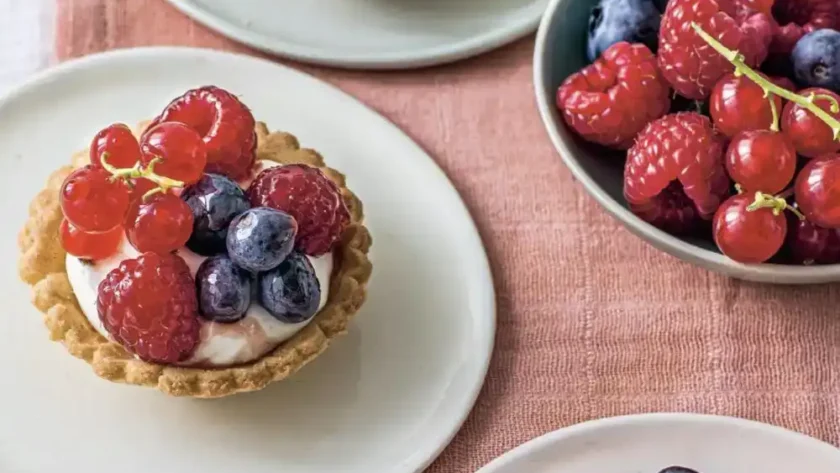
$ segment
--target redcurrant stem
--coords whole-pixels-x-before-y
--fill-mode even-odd
[[[840,122],[814,103],[817,96],[804,97],[776,85],[763,77],[745,63],[745,57],[737,51],[731,50],[701,28],[698,24],[693,22],[691,26],[703,40],[735,66],[735,74],[745,76],[762,88],[766,95],[773,94],[797,104],[811,112],[830,127],[833,132],[835,140],[840,141]],[[819,96],[823,98],[830,98],[832,102],[832,113],[840,113],[840,105],[833,97]]]
[[[776,132],[780,132],[780,117],[778,109],[775,102],[774,97],[769,96],[769,100],[772,114],[772,122],[770,128],[771,131]]]
[[[131,168],[117,168],[107,162],[108,154],[104,152],[100,159],[103,168],[111,174],[113,179],[133,179],[144,178],[159,185],[157,191],[164,191],[171,188],[177,188],[184,187],[184,182],[155,174],[154,169],[155,165],[163,159],[158,157],[149,162],[147,167],[144,169],[139,161]],[[143,196],[154,194],[150,191]]]
[[[753,212],[765,208],[772,210],[773,214],[777,216],[781,215],[784,210],[789,210],[802,220],[805,220],[804,215],[795,208],[789,205],[784,197],[767,194],[760,192],[756,192],[754,202],[747,206],[747,212]]]

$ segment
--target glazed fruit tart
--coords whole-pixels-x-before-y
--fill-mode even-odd
[[[168,395],[213,398],[257,390],[291,375],[326,349],[333,339],[345,332],[350,320],[363,304],[372,267],[367,255],[372,239],[364,225],[362,203],[346,186],[343,174],[328,167],[316,151],[301,148],[293,135],[269,131],[235,95],[214,86],[190,90],[167,105],[159,116],[133,130],[124,124],[113,124],[96,134],[89,149],[76,155],[71,164],[55,171],[31,204],[29,219],[20,234],[19,276],[33,287],[33,304],[42,311],[52,339],[63,343],[71,354],[88,362],[98,376],[111,381],[156,388]]]

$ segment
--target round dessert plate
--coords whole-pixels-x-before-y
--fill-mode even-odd
[[[545,435],[519,446],[480,469],[478,473],[637,473],[658,473],[666,467],[679,466],[690,468],[700,473],[789,473],[795,471],[814,473],[832,473],[840,471],[840,450],[830,445],[804,435],[766,424],[734,418],[692,414],[645,414],[601,419],[571,426]]]
[[[547,4],[547,0],[242,0],[169,0],[174,6],[201,23],[239,42],[267,52],[301,61],[340,67],[373,69],[421,67],[449,62],[479,54],[510,42],[534,31]]]
[[[173,48],[152,48],[112,52],[67,63],[45,73],[0,100],[0,164],[0,203],[4,220],[0,248],[6,268],[1,274],[0,357],[4,362],[0,409],[0,471],[58,472],[70,469],[106,473],[118,465],[122,473],[160,471],[321,473],[412,473],[420,471],[442,451],[464,421],[481,388],[490,358],[495,327],[495,296],[487,259],[474,224],[453,186],[426,153],[391,123],[342,92],[302,73],[259,59],[205,50]],[[16,278],[16,234],[25,221],[28,205],[52,170],[69,162],[72,152],[85,148],[98,129],[115,122],[134,124],[157,114],[170,100],[191,88],[212,83],[236,93],[269,128],[295,134],[303,146],[320,150],[329,165],[346,173],[349,187],[360,197],[374,242],[370,255],[374,265],[368,301],[357,315],[347,335],[336,340],[326,352],[287,381],[276,383],[261,391],[214,400],[169,397],[155,390],[116,384],[99,379],[86,363],[73,357],[60,345],[50,341],[38,311],[30,305],[28,288]]]

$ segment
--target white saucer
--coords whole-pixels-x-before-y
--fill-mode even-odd
[[[157,48],[114,52],[67,63],[38,77],[0,101],[0,198],[4,219],[0,248],[6,265],[0,280],[0,359],[4,360],[0,397],[0,471],[78,471],[136,473],[167,471],[298,473],[415,473],[430,463],[449,442],[474,404],[488,367],[495,328],[494,290],[487,260],[477,231],[460,198],[443,173],[421,149],[392,124],[342,92],[299,72],[257,59],[204,50]],[[27,205],[53,169],[69,162],[71,153],[86,146],[97,130],[117,120],[132,123],[154,116],[170,100],[191,87],[213,83],[237,93],[260,120],[298,136],[303,146],[319,149],[330,165],[347,173],[348,185],[361,197],[374,242],[371,255],[375,267],[368,300],[347,335],[296,376],[259,392],[212,401],[172,398],[153,390],[114,384],[97,378],[87,364],[70,356],[61,345],[49,341],[38,310],[29,305],[29,291],[15,274],[16,233],[25,220]]]
[[[176,7],[201,23],[237,41],[264,51],[306,62],[350,68],[379,69],[411,68],[444,63],[483,53],[534,32],[548,0],[216,0],[168,0]]]
[[[807,436],[770,425],[735,418],[689,414],[647,414],[602,419],[576,425],[555,431],[526,443],[498,458],[483,468],[478,473],[656,473],[667,467],[678,466],[690,468],[700,473],[835,473],[840,470],[840,449]]]

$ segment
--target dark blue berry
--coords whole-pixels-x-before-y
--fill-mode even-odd
[[[297,224],[293,217],[284,212],[266,207],[258,207],[246,211],[233,219],[229,228],[226,243],[229,256],[234,263],[244,269],[255,273],[269,270],[277,267],[292,251],[297,230]]]
[[[696,471],[688,468],[677,466],[671,466],[660,471],[659,473],[697,473]]]
[[[200,266],[195,277],[199,307],[199,315],[208,320],[225,323],[235,322],[243,318],[251,302],[252,288],[252,275],[236,266],[226,255],[218,255],[206,259]]]
[[[840,93],[840,32],[829,29],[823,29],[815,31],[804,36],[799,40],[794,49],[791,56],[796,79],[800,86],[804,88],[815,87],[825,88]]]
[[[601,0],[592,11],[589,22],[587,54],[590,61],[594,61],[598,58],[611,46],[622,41],[633,43],[645,43],[655,54],[658,44],[658,35],[662,14],[652,0]]]
[[[654,0],[654,3],[658,10],[663,13],[666,11],[667,5],[669,0]]]
[[[181,197],[191,207],[194,219],[193,231],[186,245],[189,249],[198,254],[208,256],[224,253],[226,249],[226,238],[229,225],[234,218],[250,208],[249,200],[241,188],[233,181],[227,177],[215,174],[205,174],[199,181],[185,189]]]
[[[259,275],[259,299],[262,306],[273,316],[282,322],[291,323],[297,323],[305,321],[314,316],[318,309],[320,303],[321,293],[320,285],[313,267],[307,257],[298,252],[293,252],[277,268]]]

